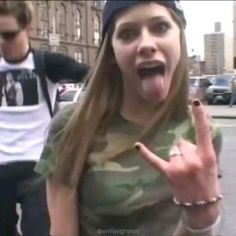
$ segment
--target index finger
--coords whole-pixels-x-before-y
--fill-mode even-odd
[[[192,109],[195,121],[195,127],[197,138],[197,147],[201,149],[202,151],[207,152],[211,152],[215,149],[213,147],[211,133],[210,128],[209,119],[206,112],[205,111],[203,106],[199,100],[193,100],[192,105]]]

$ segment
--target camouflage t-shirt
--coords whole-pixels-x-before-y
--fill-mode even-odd
[[[105,137],[99,140],[89,157],[90,161],[85,170],[82,178],[79,192],[80,196],[79,208],[80,220],[80,236],[110,235],[115,236],[119,235],[148,236],[171,236],[173,233],[181,217],[181,209],[172,202],[172,196],[171,191],[165,177],[144,160],[135,150],[131,150],[123,155],[103,162],[100,162],[104,155],[111,151],[114,140],[128,140],[136,135],[141,131],[141,127],[137,126],[117,115],[110,124]],[[187,120],[181,123],[175,123],[169,124],[167,131],[161,137],[161,141],[159,145],[155,147],[155,137],[151,140],[150,145],[155,153],[163,158],[167,158],[171,145],[181,138],[183,138],[195,143],[195,131],[191,120]],[[52,125],[50,134],[39,162],[36,167],[36,171],[46,178],[52,174],[54,169],[55,157],[52,151],[53,142],[60,136],[60,132],[65,125],[66,121],[70,115],[71,111],[61,112]],[[221,148],[221,133],[212,120],[212,135],[215,148],[218,154]]]

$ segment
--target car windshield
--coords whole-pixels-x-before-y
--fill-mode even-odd
[[[77,90],[70,90],[68,91],[67,91],[61,94],[60,97],[60,101],[73,101],[73,99],[75,95]]]
[[[231,77],[216,77],[213,81],[212,79],[212,84],[218,86],[229,86],[231,81]]]

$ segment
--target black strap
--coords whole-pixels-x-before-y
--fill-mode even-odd
[[[45,68],[44,55],[44,51],[40,50],[34,50],[33,55],[34,53],[35,70],[37,74],[39,77],[40,83],[42,88],[43,94],[47,103],[48,109],[51,117],[53,117],[54,113],[53,112],[52,106],[48,90],[48,88],[45,73]]]

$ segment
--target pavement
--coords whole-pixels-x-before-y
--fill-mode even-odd
[[[235,155],[236,151],[236,147],[235,143],[236,137],[236,124],[235,120],[231,119],[217,119],[217,122],[221,128],[223,135],[223,142],[222,151],[220,157],[220,164],[222,172],[223,177],[221,180],[222,185],[222,189],[224,197],[222,203],[222,213],[223,211],[222,218],[222,226],[220,236],[236,236],[236,203],[235,205],[236,199],[236,170],[235,172],[236,160]]]
[[[230,107],[227,105],[205,105],[207,111],[213,118],[222,119],[236,119],[236,105],[232,106],[234,107]]]

